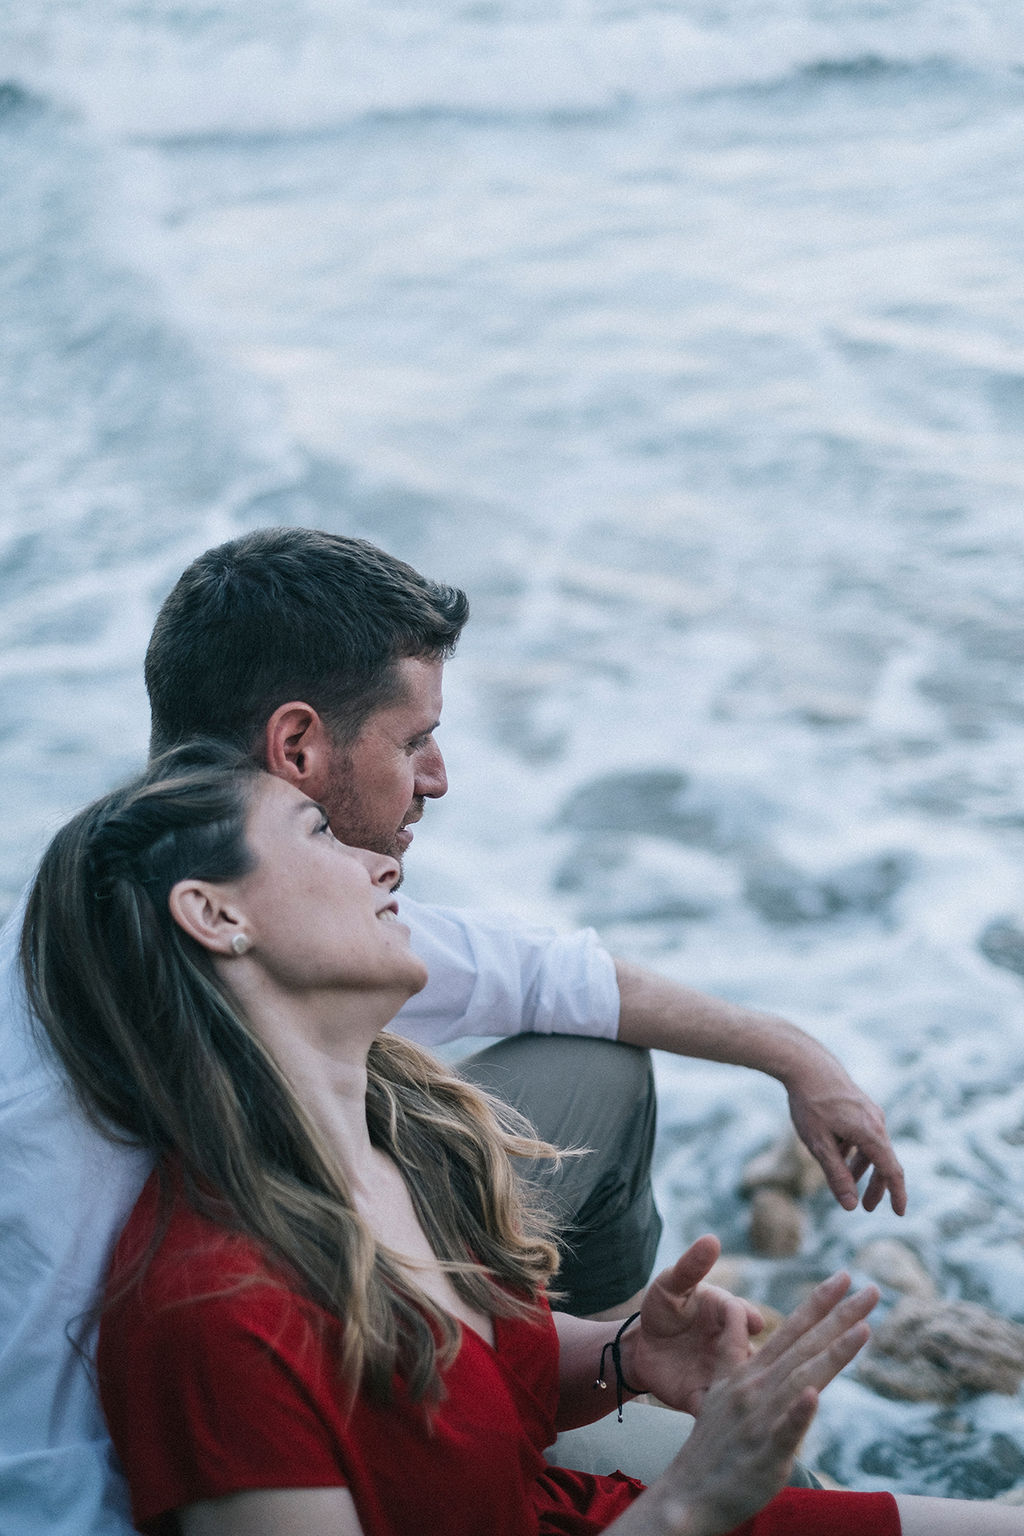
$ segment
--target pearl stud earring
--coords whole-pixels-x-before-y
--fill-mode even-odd
[[[231,940],[231,950],[237,956],[241,956],[248,952],[251,947],[251,939],[245,932],[239,932],[234,935]]]

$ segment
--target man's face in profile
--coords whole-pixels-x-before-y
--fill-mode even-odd
[[[336,836],[348,845],[370,849],[400,860],[413,839],[410,827],[422,817],[425,798],[440,798],[448,789],[443,757],[433,735],[441,716],[443,662],[406,657],[395,663],[400,686],[396,698],[370,714],[354,744],[338,747],[329,768],[327,783],[319,793]]]

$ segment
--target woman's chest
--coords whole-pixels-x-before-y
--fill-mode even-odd
[[[495,1345],[493,1318],[471,1306],[460,1296],[431,1246],[415,1208],[412,1198],[398,1169],[389,1162],[370,1198],[359,1200],[360,1211],[376,1238],[407,1271],[413,1283],[441,1308],[472,1329],[490,1346]]]

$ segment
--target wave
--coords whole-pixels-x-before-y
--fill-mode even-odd
[[[1010,79],[1024,58],[1024,16],[1018,10],[984,21],[977,6],[908,14],[904,8],[822,22],[799,0],[762,7],[753,23],[738,0],[726,21],[705,26],[678,12],[643,6],[590,16],[558,7],[526,13],[513,2],[452,14],[423,0],[417,9],[311,0],[295,7],[285,0],[251,20],[239,4],[223,2],[214,12],[223,25],[200,39],[171,5],[115,10],[103,27],[56,3],[48,13],[46,49],[23,50],[24,79],[78,108],[100,132],[146,140],[333,132],[366,120],[442,115],[482,121],[623,114],[634,108],[665,105],[687,96],[839,79],[856,82],[907,72],[967,72]]]

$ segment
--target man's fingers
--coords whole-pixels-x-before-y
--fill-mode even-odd
[[[887,1155],[883,1158],[875,1155],[875,1172],[872,1179],[872,1186],[878,1179],[877,1198],[871,1205],[867,1204],[867,1195],[874,1193],[870,1185],[865,1198],[865,1208],[871,1211],[881,1198],[888,1186],[891,1206],[895,1214],[902,1216],[906,1210],[907,1200],[904,1170],[892,1151],[888,1149]]]
[[[854,1210],[859,1199],[855,1178],[834,1141],[829,1135],[806,1143],[823,1170],[829,1189],[838,1202],[847,1210]]]
[[[888,1188],[892,1209],[898,1215],[903,1215],[906,1208],[906,1192],[904,1172],[892,1149],[887,1144],[864,1148],[858,1147],[850,1161],[849,1168],[853,1178],[859,1180],[868,1169],[873,1167],[871,1177],[862,1197],[862,1204],[865,1210],[872,1211],[878,1206]]]
[[[861,1199],[863,1207],[868,1212],[875,1210],[884,1197],[887,1185],[885,1177],[875,1168]],[[891,1196],[894,1209],[896,1208],[896,1198]],[[896,1214],[902,1214],[901,1210]]]
[[[898,1215],[904,1215],[906,1208],[906,1189],[903,1169],[888,1144],[875,1146],[868,1149],[856,1146],[848,1164],[835,1140],[814,1141],[810,1149],[824,1171],[829,1188],[839,1203],[846,1209],[853,1210],[859,1202],[857,1183],[869,1169],[873,1168],[872,1175],[861,1202],[866,1210],[871,1211],[877,1207],[888,1189],[893,1210]]]
[[[864,1200],[866,1209],[874,1209],[888,1188],[893,1210],[902,1216],[906,1208],[905,1176],[887,1134],[883,1111],[848,1081],[837,1084],[826,1079],[799,1090],[790,1089],[790,1109],[793,1123],[805,1144],[821,1166],[832,1194],[845,1209],[853,1210],[858,1202],[857,1182],[871,1169],[875,1169]]]

